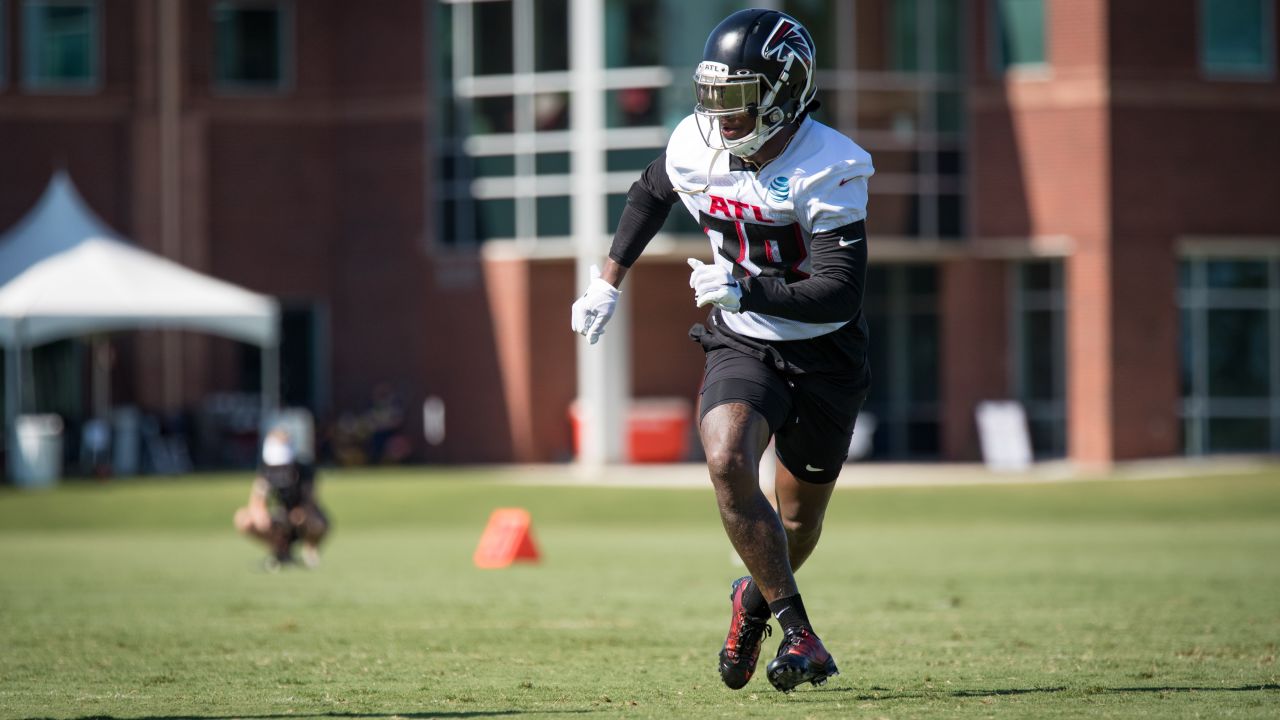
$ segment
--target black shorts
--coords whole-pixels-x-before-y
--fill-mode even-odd
[[[799,479],[818,484],[834,482],[847,458],[857,416],[869,389],[870,377],[867,371],[845,374],[822,373],[786,374],[761,360],[730,348],[715,348],[707,352],[701,397],[700,420],[712,407],[731,402],[744,403],[760,413],[767,421],[775,441],[775,451],[785,467]]]

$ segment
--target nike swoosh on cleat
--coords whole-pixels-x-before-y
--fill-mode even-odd
[[[808,464],[806,464],[805,467],[806,470],[812,472],[819,472],[823,471],[823,468],[818,468]]]

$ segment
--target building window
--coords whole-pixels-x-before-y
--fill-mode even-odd
[[[850,43],[837,34],[827,47],[819,45],[819,58],[826,54],[833,66],[819,73],[820,98],[824,103],[816,118],[843,131],[871,153],[877,168],[869,211],[878,238],[949,240],[963,237],[967,228],[965,213],[964,65],[961,51],[965,29],[963,5],[959,0],[887,0],[883,3],[793,2],[784,5],[789,11],[793,4],[811,6],[808,21],[821,27],[857,27],[860,37],[876,37],[876,41]]]
[[[291,85],[291,16],[289,3],[257,0],[230,0],[216,3],[213,8],[215,36],[214,84],[221,91],[283,91]]]
[[[940,454],[939,391],[939,332],[937,299],[938,275],[936,265],[914,264],[875,264],[868,267],[864,307],[873,340],[870,346],[870,361],[876,384],[863,409],[875,421],[871,459],[936,459]]]
[[[1180,373],[1184,451],[1190,455],[1221,453],[1280,451],[1280,253],[1259,257],[1186,257],[1179,263]]]
[[[1201,67],[1209,74],[1266,78],[1272,76],[1274,59],[1274,18],[1272,0],[1202,0],[1200,18]]]
[[[1013,67],[1043,65],[1046,61],[1044,0],[994,0],[993,35],[994,41],[992,51],[995,68],[1000,71]]]
[[[34,90],[71,91],[93,90],[99,86],[99,16],[98,3],[91,0],[26,0],[22,7],[22,75],[24,87]]]
[[[1063,263],[1057,260],[1016,263],[1014,267],[1014,309],[1013,313],[1014,393],[1026,410],[1033,451],[1038,460],[1065,455],[1066,421],[1065,394],[1065,315]]]
[[[438,224],[440,243],[463,246],[492,241],[570,245],[572,202],[570,160],[573,139],[569,123],[573,100],[569,71],[569,0],[456,0],[436,4],[437,86],[444,117],[440,118]],[[662,28],[663,7],[637,0],[605,0],[603,11],[605,144],[610,160],[602,193],[623,196],[644,166],[661,153],[669,135],[668,89],[682,91],[681,117],[693,108],[688,78],[708,31],[722,16],[706,21],[694,48],[690,37]],[[696,5],[697,22],[722,10],[719,2]],[[671,56],[688,63],[677,74],[661,64]],[[619,153],[643,154],[644,162],[637,167]],[[674,42],[682,45],[676,53],[670,47]]]

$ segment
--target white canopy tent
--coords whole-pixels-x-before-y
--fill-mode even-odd
[[[22,361],[27,348],[60,339],[115,330],[153,328],[198,330],[260,346],[263,352],[262,381],[264,418],[278,405],[280,309],[275,299],[199,273],[135,246],[114,232],[88,207],[65,172],[57,172],[33,210],[0,237],[0,344],[7,350],[5,420],[8,434],[13,432],[17,416],[22,412]]]

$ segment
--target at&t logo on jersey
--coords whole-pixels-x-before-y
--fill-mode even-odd
[[[769,184],[767,192],[768,199],[776,203],[780,203],[784,202],[788,199],[790,192],[788,177],[778,176]]]

